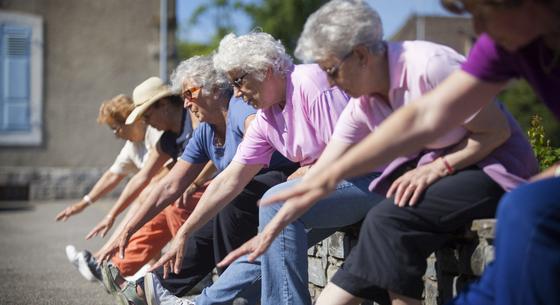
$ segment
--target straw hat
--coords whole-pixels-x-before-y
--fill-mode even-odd
[[[134,123],[137,119],[141,117],[146,110],[152,105],[160,99],[169,96],[173,95],[172,89],[163,83],[163,82],[160,78],[156,77],[150,77],[139,85],[134,89],[133,94],[134,109],[126,119],[126,124],[130,124]]]

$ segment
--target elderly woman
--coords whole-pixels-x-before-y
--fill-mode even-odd
[[[179,96],[174,94],[159,78],[152,77],[148,79],[135,88],[133,95],[134,104],[127,118],[127,124],[123,124],[121,128],[125,129],[138,124],[147,124],[164,131],[149,157],[144,163],[139,171],[132,177],[108,215],[90,232],[86,238],[90,238],[98,234],[102,236],[110,229],[116,216],[135,200],[145,200],[148,194],[152,191],[150,183],[162,177],[157,175],[168,161],[177,157],[190,137],[193,129],[191,117],[188,112],[182,110],[182,102]],[[195,198],[181,201],[162,212],[133,236],[125,258],[111,254],[112,245],[117,239],[110,241],[97,253],[96,258],[91,258],[88,262],[88,268],[96,277],[101,278],[106,289],[114,294],[126,285],[121,276],[130,276],[156,256],[172,237],[188,216],[196,204],[199,193]],[[204,183],[208,176],[201,175],[198,179],[199,186]],[[100,268],[100,261],[111,259],[111,264],[107,264]],[[193,195],[194,189],[185,194],[185,198]],[[140,120],[140,116],[144,116],[145,120]],[[120,230],[114,233],[118,236]]]
[[[340,304],[357,302],[358,297],[371,299],[383,295],[387,289],[393,302],[419,303],[423,288],[422,276],[425,272],[427,256],[451,238],[452,234],[476,218],[492,217],[502,192],[511,190],[536,171],[537,165],[529,144],[515,121],[495,103],[491,103],[457,128],[446,130],[446,133],[424,145],[421,150],[413,151],[388,163],[380,177],[372,182],[370,189],[389,197],[370,210],[363,225],[359,243],[347,259],[343,268],[331,280],[344,298],[332,298],[328,293],[334,289],[330,287],[319,301]],[[392,113],[435,87],[460,66],[463,58],[449,48],[426,42],[383,42],[380,20],[376,12],[362,1],[332,1],[310,17],[300,39],[296,54],[305,60],[317,61],[332,81],[353,97],[338,122],[331,142],[320,159],[304,181],[310,183],[320,177],[348,149],[372,132]],[[261,234],[274,237],[284,225],[316,205],[288,202]],[[269,245],[262,241],[242,251],[253,256],[262,253]],[[264,203],[287,199],[284,195],[266,197]],[[263,259],[270,255],[268,250]]]
[[[256,110],[239,99],[233,96],[233,89],[225,76],[215,70],[211,56],[196,56],[182,62],[172,74],[172,82],[177,91],[181,90],[184,104],[201,123],[194,133],[183,153],[169,173],[156,185],[148,198],[144,201],[141,209],[129,222],[120,239],[123,249],[129,237],[145,223],[178,198],[183,192],[185,188],[189,189],[193,186],[192,182],[210,159],[219,172],[223,171],[230,163],[250,123],[254,118]],[[269,167],[260,171],[245,187],[241,193],[231,199],[229,205],[198,230],[185,239],[181,230],[171,249],[180,250],[176,261],[181,262],[180,273],[168,275],[162,269],[146,275],[145,288],[149,304],[154,304],[154,300],[172,302],[187,292],[211,271],[225,255],[252,237],[257,233],[258,219],[258,209],[257,202],[270,187],[285,181],[296,168],[294,164],[277,154],[273,159]],[[141,304],[141,292],[137,295],[132,295],[127,290],[120,298]],[[164,296],[157,294],[160,286],[172,292]]]
[[[56,221],[65,221],[72,216],[79,213],[111,191],[127,176],[138,173],[150,157],[157,154],[156,145],[160,138],[162,133],[142,121],[138,121],[131,125],[125,125],[126,117],[135,109],[131,98],[121,94],[103,102],[100,108],[97,120],[98,124],[106,124],[118,138],[127,140],[111,167],[103,174],[88,194],[83,197],[80,201],[69,206],[56,216]],[[91,273],[87,263],[92,260],[92,255],[86,250],[77,253],[73,245],[66,248],[68,258],[77,265],[80,271],[86,279],[92,280],[101,275],[99,271]],[[123,226],[136,209],[131,208],[121,223]],[[113,235],[108,241],[113,241]]]
[[[473,116],[481,108],[492,104],[493,99],[512,77],[524,77],[555,114],[560,117],[556,89],[560,84],[560,41],[558,33],[560,26],[560,3],[556,1],[511,0],[497,1],[484,0],[466,1],[443,1],[453,11],[467,11],[473,13],[476,30],[488,32],[479,37],[466,62],[435,89],[395,112],[362,141],[331,164],[330,175],[316,177],[299,186],[289,193],[279,197],[288,200],[287,204],[306,206],[328,194],[341,179],[359,174],[383,164],[400,155],[413,153]],[[560,278],[559,268],[560,242],[559,200],[560,179],[550,177],[560,175],[557,165],[532,179],[540,181],[521,186],[504,196],[497,214],[496,253],[495,261],[485,272],[480,282],[455,300],[455,304],[560,304],[560,292],[557,288]],[[376,239],[384,242],[383,247],[395,248],[385,236],[385,230],[370,221],[382,221],[383,226],[406,224],[405,220],[389,221],[383,220],[385,205],[379,204],[380,209],[373,209],[367,218],[359,240],[363,250],[369,252],[370,259],[385,250],[377,247]],[[335,10],[329,14],[324,11],[308,21],[307,33],[329,28],[337,24],[354,32],[351,37],[357,36],[362,27],[356,27],[356,17],[342,22],[343,15],[336,15],[349,3],[338,2]],[[342,272],[366,279],[376,286],[393,278],[396,273],[393,269],[388,274],[378,274],[373,270],[360,266],[365,272],[358,272],[355,263],[363,262],[364,257],[352,254]],[[318,304],[352,304],[357,302],[350,288],[341,287],[336,275],[333,281],[318,300]],[[511,150],[511,160],[521,160],[501,168],[512,172],[527,165],[522,162],[525,150]],[[344,75],[361,70],[357,61],[346,60],[338,69],[341,83]],[[349,41],[347,35],[332,35],[333,40],[318,35],[316,43],[304,45],[330,45],[329,41]],[[331,52],[331,61],[324,64],[341,63],[343,53]],[[389,261],[399,260],[402,252],[395,251]],[[417,296],[403,300],[409,303],[419,303]],[[388,283],[388,288],[398,287],[398,283]],[[370,270],[375,277],[363,274]],[[360,282],[349,286],[362,287]],[[423,207],[421,201],[416,208]]]
[[[230,165],[213,180],[190,218],[185,223],[183,233],[187,236],[200,227],[236,196],[257,172],[269,165],[272,153],[276,150],[290,160],[300,164],[299,175],[316,161],[329,140],[339,115],[347,104],[347,96],[337,88],[330,85],[325,75],[318,65],[293,65],[282,44],[267,33],[251,33],[238,37],[232,34],[225,36],[214,59],[215,66],[226,73],[240,96],[248,103],[259,109],[255,118]],[[263,282],[262,287],[262,304],[282,304],[284,298],[293,298],[296,304],[308,304],[307,279],[307,244],[306,230],[314,228],[338,228],[358,222],[381,197],[368,191],[366,186],[378,174],[370,174],[340,183],[335,193],[322,201],[291,225],[267,259],[262,261]],[[261,272],[261,265],[239,260],[225,271],[217,282],[221,285],[230,285],[233,289],[257,280]],[[259,223],[266,223],[278,210],[279,206],[270,206],[259,210]],[[302,179],[294,179],[271,188],[277,191],[298,183]],[[208,300],[207,290],[196,300],[196,304],[207,304]],[[223,292],[223,302],[227,301],[228,296],[234,297],[236,292]],[[171,260],[176,253],[172,252],[159,261]]]

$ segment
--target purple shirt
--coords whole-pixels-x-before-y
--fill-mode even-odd
[[[459,67],[464,58],[447,47],[427,42],[411,41],[407,42],[388,42],[389,67],[391,80],[388,102],[379,96],[365,96],[351,100],[339,119],[332,138],[349,143],[354,143],[359,141],[377,128],[382,122],[386,118],[399,108],[415,100],[435,87],[451,73]],[[508,192],[537,172],[538,166],[532,150],[521,129],[513,118],[506,110],[502,108],[508,119],[512,135],[506,142],[477,164],[487,174]],[[391,182],[386,179],[393,171],[403,164],[415,158],[419,158],[418,166],[432,162],[440,156],[445,154],[448,149],[462,140],[468,133],[464,126],[449,130],[446,134],[425,146],[424,150],[410,156],[397,158],[386,166],[380,176],[371,183],[370,189],[381,193],[385,193]]]
[[[468,73],[479,79],[490,82],[500,82],[508,80],[512,78],[525,78],[538,95],[555,115],[560,120],[560,102],[557,91],[560,86],[560,62],[557,62],[553,68],[547,72],[547,66],[554,62],[554,52],[546,46],[542,38],[538,38],[529,44],[514,52],[509,52],[499,46],[486,34],[482,34],[477,41],[470,53],[467,61],[463,64],[462,69]]]
[[[297,65],[287,74],[286,89],[286,102],[283,109],[278,104],[266,109],[258,111],[255,119],[251,124],[233,160],[243,164],[258,164],[269,165],[272,153],[276,150],[293,162],[298,162],[302,166],[314,163],[318,158],[329,141],[339,116],[348,102],[349,97],[336,87],[331,87],[324,72],[315,64]]]

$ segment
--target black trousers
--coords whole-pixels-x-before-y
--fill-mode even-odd
[[[434,251],[441,247],[474,219],[493,217],[500,198],[504,193],[503,189],[480,169],[475,167],[471,167],[441,179],[427,189],[416,206],[402,208],[395,206],[392,198],[386,199],[370,210],[363,223],[357,245],[351,252],[344,265],[334,276],[331,281],[351,294],[359,297],[378,301],[387,299],[387,290],[420,300],[423,289],[422,277],[426,269],[426,259]]]
[[[225,207],[208,223],[189,237],[186,243],[185,255],[182,262],[181,271],[177,274],[170,273],[168,279],[163,280],[163,268],[155,271],[163,286],[176,296],[183,296],[208,274],[212,271],[216,264],[224,258],[230,252],[238,247],[257,234],[259,218],[257,202],[269,188],[285,181],[290,174],[295,171],[298,167],[289,167],[279,170],[271,170],[255,176],[240,194]]]

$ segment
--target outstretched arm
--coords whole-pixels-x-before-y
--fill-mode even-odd
[[[260,165],[246,165],[234,161],[229,164],[227,168],[222,172],[211,182],[191,215],[181,227],[173,239],[170,249],[162,257],[152,268],[153,271],[161,266],[171,267],[177,274],[180,269],[186,240],[193,232],[199,229],[218,213],[221,209],[237,196],[249,182],[260,170],[264,166]]]
[[[115,173],[107,170],[102,176],[96,183],[92,189],[87,195],[92,203],[96,201],[114,189],[122,180],[126,176],[124,175]],[[65,221],[71,216],[81,212],[91,203],[87,201],[83,197],[81,200],[71,205],[66,208],[56,216],[56,221]]]
[[[159,149],[154,149],[154,151],[150,153],[149,157],[144,167],[137,173],[130,180],[114,205],[110,211],[102,221],[95,227],[90,232],[86,237],[87,240],[97,235],[104,237],[112,226],[114,221],[119,214],[123,211],[134,201],[144,188],[148,185],[151,180],[162,168],[165,163],[170,157]]]

